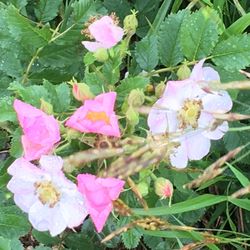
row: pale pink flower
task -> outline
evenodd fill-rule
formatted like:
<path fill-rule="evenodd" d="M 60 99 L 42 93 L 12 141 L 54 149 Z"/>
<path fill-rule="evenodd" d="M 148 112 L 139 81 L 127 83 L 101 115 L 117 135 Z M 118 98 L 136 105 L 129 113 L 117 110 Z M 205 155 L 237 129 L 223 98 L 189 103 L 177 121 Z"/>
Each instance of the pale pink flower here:
<path fill-rule="evenodd" d="M 210 140 L 218 140 L 228 131 L 228 123 L 225 121 L 220 125 L 213 127 L 213 123 L 215 120 L 213 114 L 218 113 L 222 114 L 228 112 L 232 107 L 232 101 L 229 95 L 226 91 L 210 91 L 209 85 L 211 81 L 220 81 L 218 73 L 210 67 L 202 67 L 204 59 L 194 66 L 190 78 L 182 81 L 169 81 L 163 95 L 154 105 L 149 114 L 148 123 L 152 134 L 175 133 L 181 134 L 173 140 L 179 142 L 180 146 L 175 149 L 173 154 L 170 155 L 170 160 L 172 165 L 179 168 L 183 168 L 187 166 L 188 160 L 199 160 L 209 153 L 210 147 Z"/>
<path fill-rule="evenodd" d="M 82 132 L 91 133 L 97 133 L 109 136 L 113 136 L 120 137 L 120 132 L 117 118 L 114 111 L 114 107 L 116 96 L 116 92 L 109 92 L 107 93 L 101 94 L 97 96 L 92 100 L 85 100 L 84 105 L 77 109 L 75 113 L 66 121 L 66 126 L 70 127 Z"/>
<path fill-rule="evenodd" d="M 96 228 L 97 232 L 101 232 L 108 217 L 113 208 L 112 201 L 118 199 L 119 195 L 123 188 L 125 182 L 119 179 L 113 178 L 97 178 L 96 176 L 89 174 L 79 174 L 77 177 L 78 184 L 78 188 L 84 197 L 86 202 L 87 210 Z"/>
<path fill-rule="evenodd" d="M 90 25 L 89 26 L 88 28 L 90 35 L 97 41 L 93 42 L 87 41 L 83 41 L 82 43 L 85 47 L 87 49 L 92 52 L 94 52 L 98 49 L 103 48 L 108 49 L 116 45 L 122 38 L 124 34 L 124 32 L 122 28 L 117 26 L 112 18 L 108 16 L 103 16 L 101 19 L 97 20 Z"/>
<path fill-rule="evenodd" d="M 7 186 L 7 187 L 14 195 L 14 201 L 24 212 L 28 213 L 29 220 L 34 228 L 39 231 L 49 231 L 52 236 L 56 236 L 65 230 L 66 227 L 73 228 L 80 225 L 87 215 L 84 199 L 78 190 L 76 185 L 65 177 L 61 169 L 64 161 L 59 157 L 55 156 L 42 156 L 40 160 L 40 167 L 35 166 L 23 158 L 20 158 L 14 161 L 8 169 L 8 172 L 12 177 Z"/>
<path fill-rule="evenodd" d="M 56 119 L 52 115 L 48 115 L 42 111 L 28 104 L 16 99 L 14 102 L 14 108 L 17 114 L 18 119 L 21 126 L 24 134 L 21 139 L 24 151 L 24 158 L 28 160 L 32 160 L 39 159 L 41 155 L 50 153 L 52 151 L 55 144 L 60 141 L 60 134 L 59 125 Z"/>

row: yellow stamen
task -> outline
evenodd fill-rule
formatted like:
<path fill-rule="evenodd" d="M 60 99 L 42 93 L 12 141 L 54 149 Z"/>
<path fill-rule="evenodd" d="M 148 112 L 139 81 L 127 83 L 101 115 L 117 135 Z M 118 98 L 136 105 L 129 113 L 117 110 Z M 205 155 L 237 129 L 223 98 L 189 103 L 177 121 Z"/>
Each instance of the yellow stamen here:
<path fill-rule="evenodd" d="M 197 128 L 198 124 L 198 120 L 200 116 L 200 113 L 202 108 L 202 104 L 201 100 L 192 100 L 186 99 L 184 102 L 183 106 L 179 112 L 178 113 L 178 118 L 180 123 L 179 127 L 182 129 L 186 128 L 189 126 L 194 127 L 192 128 Z"/>
<path fill-rule="evenodd" d="M 53 208 L 60 199 L 61 194 L 60 193 L 57 189 L 52 183 L 51 181 L 43 181 L 41 182 L 37 182 L 35 183 L 36 193 L 37 194 L 39 199 L 44 205 L 48 203 L 49 207 Z"/>
<path fill-rule="evenodd" d="M 107 124 L 110 124 L 110 122 L 109 118 L 106 113 L 102 111 L 103 112 L 98 112 L 90 111 L 92 112 L 88 112 L 85 118 L 93 122 L 99 121 L 103 121 Z"/>

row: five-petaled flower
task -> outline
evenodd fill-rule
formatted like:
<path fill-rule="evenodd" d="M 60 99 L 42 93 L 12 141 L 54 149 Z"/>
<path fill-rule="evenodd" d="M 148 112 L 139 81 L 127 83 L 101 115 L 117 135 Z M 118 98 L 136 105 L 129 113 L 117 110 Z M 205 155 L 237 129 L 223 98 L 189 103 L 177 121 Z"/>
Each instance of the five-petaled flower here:
<path fill-rule="evenodd" d="M 122 180 L 114 178 L 97 178 L 96 176 L 89 174 L 79 174 L 77 177 L 78 184 L 78 188 L 85 198 L 87 210 L 97 230 L 97 232 L 101 232 L 106 221 L 113 207 L 112 201 L 118 199 L 119 195 L 122 190 L 125 183 Z"/>
<path fill-rule="evenodd" d="M 116 24 L 113 19 L 109 16 L 104 16 L 98 20 L 94 21 L 93 23 L 88 26 L 88 30 L 89 36 L 95 39 L 97 41 L 90 42 L 92 41 L 83 41 L 82 43 L 85 47 L 87 49 L 92 52 L 94 52 L 99 49 L 101 48 L 108 49 L 116 45 L 122 38 L 124 34 L 124 32 L 122 28 L 116 25 Z"/>
<path fill-rule="evenodd" d="M 217 126 L 213 127 L 213 124 L 215 120 L 213 114 L 217 113 L 222 114 L 228 112 L 232 107 L 232 101 L 229 95 L 226 91 L 209 91 L 210 87 L 209 85 L 211 81 L 220 81 L 220 77 L 216 71 L 210 67 L 202 67 L 205 60 L 201 60 L 193 69 L 190 78 L 182 81 L 169 81 L 163 95 L 155 104 L 151 110 L 148 117 L 148 124 L 153 135 L 158 134 L 168 133 L 173 136 L 173 140 L 180 143 L 179 145 L 170 156 L 170 161 L 172 165 L 179 168 L 183 168 L 187 166 L 188 160 L 198 160 L 208 154 L 210 147 L 210 140 L 217 140 L 221 138 L 228 129 L 228 123 L 225 121 Z"/>
<path fill-rule="evenodd" d="M 116 92 L 109 92 L 107 93 L 101 94 L 97 96 L 92 100 L 85 100 L 84 105 L 77 109 L 75 113 L 66 121 L 66 126 L 70 127 L 82 132 L 91 133 L 97 133 L 105 135 L 110 136 L 120 137 L 120 132 L 117 118 L 114 111 L 114 107 L 116 96 Z"/>
<path fill-rule="evenodd" d="M 55 156 L 42 156 L 40 160 L 40 167 L 35 166 L 23 158 L 20 158 L 14 161 L 8 169 L 8 172 L 12 177 L 7 186 L 7 187 L 14 195 L 14 201 L 24 212 L 28 213 L 29 220 L 34 228 L 40 231 L 50 231 L 51 236 L 56 236 L 65 230 L 66 227 L 73 228 L 80 225 L 87 215 L 84 199 L 78 190 L 76 185 L 67 179 L 64 175 L 61 169 L 64 161 L 59 157 Z"/>
<path fill-rule="evenodd" d="M 18 119 L 21 126 L 24 134 L 21 139 L 24 151 L 24 158 L 28 160 L 35 160 L 40 158 L 42 154 L 47 154 L 51 152 L 55 144 L 60 141 L 60 132 L 59 125 L 56 119 L 52 115 L 48 115 L 42 111 L 28 104 L 16 99 L 14 102 L 14 108 L 17 114 Z"/>

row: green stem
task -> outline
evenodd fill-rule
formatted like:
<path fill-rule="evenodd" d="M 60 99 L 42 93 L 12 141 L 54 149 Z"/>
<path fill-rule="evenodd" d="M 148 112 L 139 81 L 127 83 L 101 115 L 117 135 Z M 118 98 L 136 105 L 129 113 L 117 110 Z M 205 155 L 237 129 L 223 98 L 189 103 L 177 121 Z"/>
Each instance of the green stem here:
<path fill-rule="evenodd" d="M 29 73 L 33 65 L 35 60 L 37 59 L 39 54 L 42 50 L 44 47 L 39 47 L 41 48 L 38 48 L 35 54 L 32 58 L 27 67 L 24 74 L 22 82 L 24 84 L 27 82 Z"/>
<path fill-rule="evenodd" d="M 57 148 L 56 148 L 55 152 L 57 153 L 63 150 L 69 146 L 70 144 L 70 142 L 68 142 L 63 145 Z"/>
<path fill-rule="evenodd" d="M 247 126 L 243 127 L 237 127 L 229 128 L 228 132 L 229 131 L 232 132 L 232 131 L 236 132 L 234 131 L 241 131 L 250 130 L 250 126 Z"/>
<path fill-rule="evenodd" d="M 157 176 L 152 172 L 150 170 L 150 175 L 153 180 L 156 181 L 157 180 Z"/>
<path fill-rule="evenodd" d="M 180 68 L 183 65 L 177 65 L 179 66 L 171 67 L 163 68 L 161 69 L 152 71 L 147 74 L 146 77 L 151 77 L 158 74 L 168 72 L 170 72 Z M 193 65 L 197 63 L 197 61 L 194 61 L 186 63 L 186 65 Z"/>

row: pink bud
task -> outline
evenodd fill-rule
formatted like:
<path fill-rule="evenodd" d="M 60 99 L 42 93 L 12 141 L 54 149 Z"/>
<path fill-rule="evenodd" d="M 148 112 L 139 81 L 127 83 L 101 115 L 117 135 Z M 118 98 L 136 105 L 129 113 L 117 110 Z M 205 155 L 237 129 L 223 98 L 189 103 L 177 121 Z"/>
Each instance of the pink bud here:
<path fill-rule="evenodd" d="M 72 86 L 73 86 L 72 91 L 73 95 L 78 101 L 82 101 L 93 98 L 94 96 L 90 90 L 89 86 L 88 85 L 84 83 L 80 83 L 74 82 Z"/>
<path fill-rule="evenodd" d="M 155 193 L 162 198 L 171 198 L 173 194 L 173 186 L 171 182 L 169 180 L 162 177 L 160 177 L 156 179 L 155 184 Z"/>

